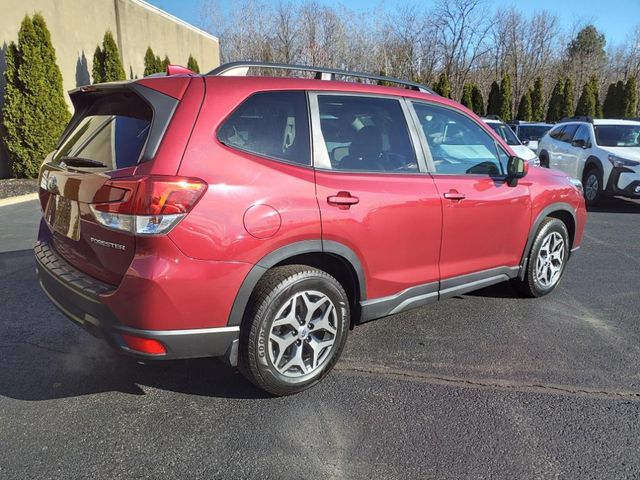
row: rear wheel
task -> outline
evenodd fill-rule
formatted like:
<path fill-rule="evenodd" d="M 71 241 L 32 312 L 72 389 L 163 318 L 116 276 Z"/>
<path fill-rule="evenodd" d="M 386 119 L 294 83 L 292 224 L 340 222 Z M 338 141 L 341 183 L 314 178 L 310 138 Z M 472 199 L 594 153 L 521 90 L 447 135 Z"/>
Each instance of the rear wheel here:
<path fill-rule="evenodd" d="M 567 227 L 561 220 L 549 217 L 542 221 L 528 256 L 527 268 L 523 279 L 514 279 L 513 284 L 525 295 L 531 297 L 541 297 L 553 291 L 558 284 L 563 274 L 570 250 L 570 242 Z"/>
<path fill-rule="evenodd" d="M 250 381 L 262 389 L 274 395 L 286 395 L 299 392 L 319 382 L 331 369 L 338 359 L 346 341 L 349 325 L 349 304 L 346 293 L 338 281 L 324 271 L 302 265 L 290 265 L 274 268 L 266 273 L 256 287 L 242 325 L 239 349 L 239 369 Z"/>
<path fill-rule="evenodd" d="M 583 176 L 583 185 L 585 201 L 588 206 L 594 206 L 598 204 L 602 198 L 603 192 L 603 182 L 602 175 L 599 169 L 595 167 L 590 167 L 585 172 Z"/>

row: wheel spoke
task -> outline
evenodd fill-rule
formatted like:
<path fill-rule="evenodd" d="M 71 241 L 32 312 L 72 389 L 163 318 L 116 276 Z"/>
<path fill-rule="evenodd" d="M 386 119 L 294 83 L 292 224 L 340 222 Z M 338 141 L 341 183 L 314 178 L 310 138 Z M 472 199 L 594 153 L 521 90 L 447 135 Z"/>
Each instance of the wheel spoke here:
<path fill-rule="evenodd" d="M 315 369 L 318 365 L 318 361 L 321 354 L 327 347 L 331 347 L 335 341 L 335 337 L 330 340 L 323 341 L 319 341 L 312 337 L 308 345 L 311 347 L 313 353 L 312 358 L 312 369 Z"/>
<path fill-rule="evenodd" d="M 330 302 L 320 320 L 314 322 L 314 328 L 310 331 L 317 332 L 315 331 L 325 330 L 332 334 L 336 334 L 336 328 L 332 325 L 330 321 L 334 316 L 335 310 L 333 304 Z"/>
<path fill-rule="evenodd" d="M 307 373 L 308 369 L 304 361 L 302 356 L 303 350 L 303 345 L 296 345 L 295 352 L 291 358 L 280 370 L 283 373 L 293 367 L 297 367 L 301 369 L 303 373 Z"/>
<path fill-rule="evenodd" d="M 291 332 L 282 337 L 277 335 L 273 333 L 270 335 L 269 340 L 275 342 L 278 346 L 278 353 L 275 360 L 272 355 L 272 360 L 276 368 L 280 363 L 285 352 L 298 338 Z"/>
<path fill-rule="evenodd" d="M 551 287 L 556 283 L 560 276 L 563 267 L 565 251 L 565 242 L 563 237 L 557 232 L 553 231 L 546 236 L 542 242 L 536 258 L 535 269 L 536 276 L 540 284 L 544 287 Z"/>
<path fill-rule="evenodd" d="M 285 306 L 285 312 L 288 308 L 288 314 L 278 319 L 273 322 L 272 327 L 288 326 L 294 329 L 297 329 L 301 326 L 296 317 L 296 303 L 297 297 L 293 297 Z"/>

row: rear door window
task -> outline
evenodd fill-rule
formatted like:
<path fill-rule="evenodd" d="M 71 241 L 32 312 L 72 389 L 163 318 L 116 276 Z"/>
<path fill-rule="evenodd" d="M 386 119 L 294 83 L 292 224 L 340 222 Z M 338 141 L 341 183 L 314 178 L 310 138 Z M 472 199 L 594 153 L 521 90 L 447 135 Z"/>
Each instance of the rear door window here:
<path fill-rule="evenodd" d="M 120 93 L 107 96 L 95 102 L 76 126 L 69 134 L 54 156 L 52 163 L 59 165 L 69 158 L 82 158 L 102 163 L 110 170 L 124 168 L 136 165 L 139 161 L 147 139 L 153 116 L 152 108 L 137 95 L 132 93 Z"/>
<path fill-rule="evenodd" d="M 274 159 L 302 165 L 311 165 L 310 153 L 309 124 L 306 93 L 298 91 L 294 92 L 265 92 L 257 93 L 245 100 L 223 123 L 218 132 L 218 140 L 223 144 L 229 147 Z"/>
<path fill-rule="evenodd" d="M 328 158 L 328 162 L 318 162 L 317 166 L 334 170 L 376 172 L 418 172 L 418 164 L 403 110 L 399 100 L 392 98 L 373 97 L 354 95 L 328 95 L 318 94 L 317 98 L 320 120 L 320 128 L 325 149 L 321 157 Z"/>

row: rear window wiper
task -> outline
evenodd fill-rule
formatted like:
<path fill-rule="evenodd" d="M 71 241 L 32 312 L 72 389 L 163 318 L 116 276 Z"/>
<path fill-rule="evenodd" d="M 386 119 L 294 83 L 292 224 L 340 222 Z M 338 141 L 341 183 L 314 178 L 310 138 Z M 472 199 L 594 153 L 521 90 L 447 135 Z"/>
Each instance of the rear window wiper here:
<path fill-rule="evenodd" d="M 107 168 L 107 165 L 99 161 L 81 157 L 70 157 L 64 156 L 60 158 L 60 163 L 73 167 L 82 167 Z"/>

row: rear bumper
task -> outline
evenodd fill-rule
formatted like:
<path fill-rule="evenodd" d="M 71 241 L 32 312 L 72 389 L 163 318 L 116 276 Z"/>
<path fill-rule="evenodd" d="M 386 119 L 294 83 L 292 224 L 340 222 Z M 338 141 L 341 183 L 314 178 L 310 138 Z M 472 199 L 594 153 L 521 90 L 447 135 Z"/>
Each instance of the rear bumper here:
<path fill-rule="evenodd" d="M 140 358 L 151 359 L 176 359 L 221 356 L 226 357 L 230 363 L 235 364 L 239 331 L 238 326 L 176 330 L 154 330 L 134 328 L 121 323 L 107 305 L 101 300 L 101 296 L 109 296 L 115 291 L 115 287 L 96 280 L 77 270 L 60 257 L 50 245 L 44 242 L 38 242 L 34 249 L 38 279 L 42 289 L 56 307 L 69 318 L 95 336 L 104 339 L 113 347 L 120 351 Z M 123 334 L 158 340 L 166 348 L 166 354 L 156 355 L 135 351 L 129 348 L 122 337 Z"/>

